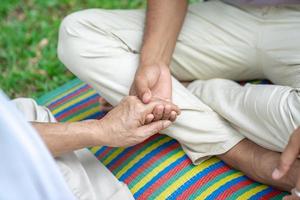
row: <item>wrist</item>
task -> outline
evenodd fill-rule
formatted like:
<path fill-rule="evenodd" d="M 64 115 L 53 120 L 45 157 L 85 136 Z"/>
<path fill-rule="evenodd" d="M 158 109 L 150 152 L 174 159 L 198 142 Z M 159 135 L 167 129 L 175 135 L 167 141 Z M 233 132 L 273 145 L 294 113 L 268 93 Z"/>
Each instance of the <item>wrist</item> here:
<path fill-rule="evenodd" d="M 147 68 L 155 66 L 161 68 L 168 68 L 169 70 L 169 63 L 165 60 L 163 60 L 156 58 L 155 59 L 149 58 L 147 56 L 144 57 L 147 57 L 147 58 L 142 59 L 142 58 L 140 59 L 139 68 Z"/>
<path fill-rule="evenodd" d="M 156 65 L 168 67 L 170 65 L 171 55 L 172 54 L 167 53 L 164 47 L 162 46 L 156 46 L 144 44 L 141 51 L 140 60 L 140 66 L 151 66 Z"/>
<path fill-rule="evenodd" d="M 106 123 L 105 118 L 103 118 L 99 120 L 89 120 L 88 124 L 89 123 L 90 123 L 89 125 L 91 128 L 91 134 L 90 136 L 93 142 L 92 146 L 104 146 L 108 145 L 108 132 L 111 131 L 107 129 L 109 128 L 107 121 Z"/>

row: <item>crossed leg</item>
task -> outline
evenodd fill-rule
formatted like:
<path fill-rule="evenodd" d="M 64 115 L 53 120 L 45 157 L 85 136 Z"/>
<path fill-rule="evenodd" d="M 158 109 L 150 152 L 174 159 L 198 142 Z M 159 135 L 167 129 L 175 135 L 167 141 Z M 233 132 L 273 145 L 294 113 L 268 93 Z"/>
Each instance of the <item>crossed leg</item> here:
<path fill-rule="evenodd" d="M 217 77 L 240 79 L 265 78 L 264 74 L 256 67 L 255 58 L 256 52 L 251 45 L 256 30 L 248 29 L 251 24 L 255 27 L 255 22 L 237 9 L 219 2 L 214 1 L 201 4 L 196 4 L 191 7 L 181 34 L 178 41 L 172 61 L 173 82 L 173 102 L 182 109 L 182 114 L 171 127 L 162 132 L 178 140 L 187 154 L 196 165 L 213 155 L 217 155 L 226 162 L 250 176 L 259 181 L 285 189 L 290 189 L 294 183 L 289 177 L 276 182 L 271 179 L 271 174 L 275 161 L 279 159 L 279 154 L 263 148 L 247 140 L 226 120 L 220 116 L 197 96 L 180 84 L 178 80 L 187 80 L 206 79 Z M 107 11 L 95 9 L 75 13 L 67 17 L 63 22 L 60 29 L 58 55 L 61 60 L 72 72 L 95 88 L 111 105 L 116 105 L 128 92 L 138 65 L 138 53 L 142 40 L 142 36 L 144 12 L 140 10 L 130 11 Z M 232 14 L 221 17 L 214 17 L 215 13 L 213 10 L 220 9 L 220 6 Z M 215 20 L 224 19 L 226 23 L 232 22 L 232 24 L 224 24 L 224 28 L 217 30 L 220 26 L 215 26 Z M 246 26 L 234 35 L 229 29 L 233 26 Z M 261 160 L 269 160 L 269 163 L 261 164 Z M 213 42 L 206 39 L 215 36 Z M 240 18 L 236 19 L 235 14 L 241 14 Z M 196 46 L 201 43 L 201 48 Z M 228 39 L 229 44 L 225 44 Z"/>

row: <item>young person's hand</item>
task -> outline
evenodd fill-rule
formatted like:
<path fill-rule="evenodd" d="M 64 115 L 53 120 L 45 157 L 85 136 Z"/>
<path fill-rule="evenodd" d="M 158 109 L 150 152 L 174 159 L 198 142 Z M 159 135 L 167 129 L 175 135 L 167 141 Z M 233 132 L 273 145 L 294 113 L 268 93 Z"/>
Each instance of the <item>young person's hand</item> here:
<path fill-rule="evenodd" d="M 172 87 L 171 74 L 168 66 L 162 65 L 152 65 L 148 66 L 142 66 L 137 70 L 134 81 L 131 87 L 130 91 L 130 95 L 134 95 L 138 96 L 143 103 L 147 104 L 156 99 L 158 99 L 166 101 L 171 102 L 172 96 Z M 154 109 L 152 114 L 154 115 L 153 121 L 162 120 L 160 119 L 174 121 L 176 117 L 179 113 L 171 109 L 171 103 L 165 106 L 159 103 Z"/>
<path fill-rule="evenodd" d="M 172 96 L 172 91 L 171 74 L 169 69 L 168 66 L 162 65 L 151 65 L 149 66 L 140 66 L 137 71 L 135 76 L 134 81 L 131 87 L 130 92 L 131 95 L 136 95 L 141 99 L 143 103 L 149 103 L 153 97 L 160 98 L 158 99 L 166 100 L 170 101 Z"/>
<path fill-rule="evenodd" d="M 281 156 L 280 161 L 277 167 L 273 172 L 272 177 L 275 179 L 279 179 L 286 175 L 291 168 L 291 167 L 298 157 L 300 153 L 300 126 L 299 128 L 295 130 L 293 134 L 291 135 L 288 143 L 284 151 Z M 298 176 L 295 188 L 292 190 L 292 194 L 288 196 L 284 197 L 284 200 L 300 200 L 300 176 Z"/>
<path fill-rule="evenodd" d="M 100 141 L 99 144 L 116 147 L 123 146 L 131 146 L 142 142 L 151 136 L 166 128 L 171 124 L 171 120 L 159 120 L 155 122 L 147 122 L 147 116 L 153 112 L 154 108 L 158 105 L 162 105 L 170 107 L 170 109 L 179 112 L 179 108 L 167 101 L 159 100 L 154 100 L 147 104 L 145 104 L 139 99 L 135 96 L 128 96 L 123 99 L 118 106 L 117 106 L 104 116 L 105 117 L 98 122 L 98 128 L 94 128 L 94 130 L 101 130 L 99 133 L 101 132 L 98 137 Z"/>

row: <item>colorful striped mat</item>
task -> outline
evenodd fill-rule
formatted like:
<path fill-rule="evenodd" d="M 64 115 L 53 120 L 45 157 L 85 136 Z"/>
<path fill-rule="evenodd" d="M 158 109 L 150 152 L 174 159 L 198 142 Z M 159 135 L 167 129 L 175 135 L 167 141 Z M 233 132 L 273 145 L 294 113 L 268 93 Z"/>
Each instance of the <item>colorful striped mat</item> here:
<path fill-rule="evenodd" d="M 126 183 L 136 199 L 201 199 L 261 199 L 281 199 L 286 194 L 271 187 L 255 182 L 251 180 L 240 172 L 230 168 L 225 163 L 214 157 L 195 167 L 185 154 L 176 140 L 164 135 L 157 134 L 141 144 L 127 148 L 91 147 L 90 150 L 98 159 L 108 167 L 118 179 Z M 83 83 L 80 80 L 76 79 L 45 95 L 38 100 L 38 103 L 49 107 L 55 116 L 60 121 L 77 121 L 85 119 L 100 118 L 106 113 L 99 111 L 100 107 L 98 101 L 99 95 L 87 85 Z"/>

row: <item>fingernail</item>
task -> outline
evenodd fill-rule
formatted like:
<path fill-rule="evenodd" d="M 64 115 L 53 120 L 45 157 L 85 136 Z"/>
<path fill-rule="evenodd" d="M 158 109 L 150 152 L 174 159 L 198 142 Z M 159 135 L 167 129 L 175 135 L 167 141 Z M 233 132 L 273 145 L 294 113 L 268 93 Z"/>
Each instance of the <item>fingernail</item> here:
<path fill-rule="evenodd" d="M 272 174 L 272 178 L 274 179 L 278 179 L 282 176 L 281 175 L 280 171 L 276 168 L 273 172 Z"/>
<path fill-rule="evenodd" d="M 172 122 L 167 120 L 168 121 L 164 121 L 163 124 L 165 128 L 171 125 Z"/>

